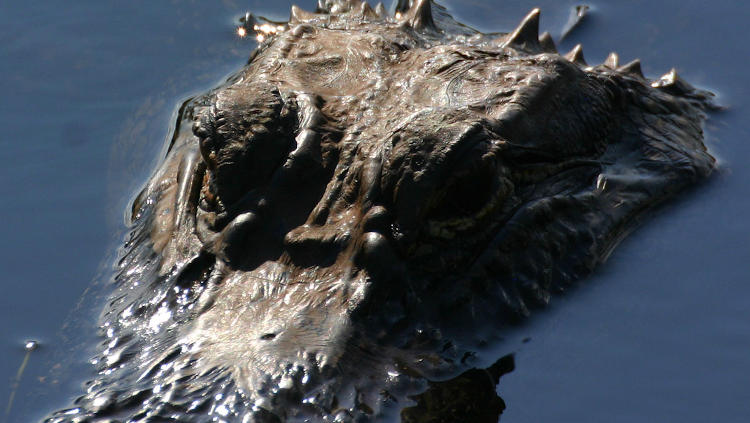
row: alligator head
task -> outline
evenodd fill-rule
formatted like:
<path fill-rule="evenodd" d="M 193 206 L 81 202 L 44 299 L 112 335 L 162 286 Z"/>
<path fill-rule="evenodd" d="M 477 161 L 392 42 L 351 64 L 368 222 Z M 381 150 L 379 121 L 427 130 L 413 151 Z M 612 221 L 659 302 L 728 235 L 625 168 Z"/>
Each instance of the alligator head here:
<path fill-rule="evenodd" d="M 384 398 L 412 393 L 422 378 L 461 368 L 452 358 L 469 328 L 501 325 L 524 316 L 602 262 L 645 212 L 709 174 L 715 163 L 702 144 L 702 124 L 710 96 L 689 86 L 672 72 L 654 81 L 643 77 L 637 60 L 621 67 L 614 53 L 602 65 L 586 65 L 579 46 L 566 55 L 558 54 L 549 34 L 538 36 L 539 10 L 533 10 L 511 33 L 486 35 L 454 22 L 443 9 L 428 0 L 399 3 L 394 17 L 357 0 L 321 0 L 316 14 L 293 8 L 288 24 L 258 26 L 264 38 L 246 67 L 216 90 L 184 103 L 168 154 L 133 206 L 134 228 L 120 261 L 116 292 L 103 318 L 108 340 L 101 358 L 101 374 L 81 400 L 80 416 L 178 417 L 183 422 L 208 414 L 232 420 L 365 417 L 379 412 Z"/>

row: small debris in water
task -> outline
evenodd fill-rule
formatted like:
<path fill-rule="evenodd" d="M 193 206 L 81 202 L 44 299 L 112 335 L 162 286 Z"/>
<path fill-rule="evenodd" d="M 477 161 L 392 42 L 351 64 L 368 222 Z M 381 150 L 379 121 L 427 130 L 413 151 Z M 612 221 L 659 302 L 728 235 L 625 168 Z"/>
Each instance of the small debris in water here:
<path fill-rule="evenodd" d="M 583 5 L 577 5 L 572 9 L 570 17 L 567 22 L 558 41 L 559 42 L 566 38 L 569 34 L 583 22 L 591 8 L 589 5 L 581 4 Z"/>

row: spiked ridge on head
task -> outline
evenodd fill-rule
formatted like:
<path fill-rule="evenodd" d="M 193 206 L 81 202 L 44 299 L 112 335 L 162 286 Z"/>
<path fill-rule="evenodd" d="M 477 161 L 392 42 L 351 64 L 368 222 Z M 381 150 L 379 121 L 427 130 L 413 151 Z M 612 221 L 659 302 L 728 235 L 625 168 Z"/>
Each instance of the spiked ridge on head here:
<path fill-rule="evenodd" d="M 582 66 L 588 66 L 584 58 L 582 44 L 577 44 L 573 49 L 564 56 L 568 60 Z"/>
<path fill-rule="evenodd" d="M 517 28 L 503 39 L 502 45 L 532 51 L 539 51 L 541 47 L 539 39 L 539 30 L 540 10 L 539 8 L 535 8 L 523 19 Z"/>
<path fill-rule="evenodd" d="M 636 59 L 618 68 L 619 72 L 641 79 L 645 79 L 641 67 L 641 63 L 639 59 Z"/>
<path fill-rule="evenodd" d="M 676 69 L 672 68 L 670 71 L 660 77 L 659 79 L 652 82 L 651 86 L 655 88 L 659 88 L 675 94 L 688 94 L 697 91 L 692 85 L 679 76 Z"/>
<path fill-rule="evenodd" d="M 613 52 L 608 55 L 608 56 L 602 65 L 610 69 L 615 70 L 619 67 L 619 57 L 617 53 Z"/>
<path fill-rule="evenodd" d="M 694 100 L 698 106 L 714 110 L 721 110 L 723 107 L 714 101 L 714 93 L 696 88 L 679 76 L 676 69 L 672 68 L 670 71 L 651 83 L 652 87 L 659 89 L 672 95 L 685 97 Z"/>
<path fill-rule="evenodd" d="M 400 17 L 401 22 L 405 23 L 417 31 L 432 30 L 436 30 L 437 28 L 433 19 L 431 6 L 432 0 L 414 0 L 409 8 L 403 12 L 403 13 Z"/>
<path fill-rule="evenodd" d="M 375 12 L 379 17 L 384 18 L 388 15 L 388 14 L 383 3 L 382 2 L 378 2 L 375 8 Z"/>
<path fill-rule="evenodd" d="M 306 11 L 300 8 L 296 5 L 292 5 L 290 13 L 290 17 L 289 22 L 291 24 L 305 23 L 313 21 L 316 19 L 320 18 L 321 14 Z"/>
<path fill-rule="evenodd" d="M 544 52 L 551 53 L 558 53 L 557 49 L 550 33 L 545 31 L 539 38 L 539 42 L 541 47 Z"/>

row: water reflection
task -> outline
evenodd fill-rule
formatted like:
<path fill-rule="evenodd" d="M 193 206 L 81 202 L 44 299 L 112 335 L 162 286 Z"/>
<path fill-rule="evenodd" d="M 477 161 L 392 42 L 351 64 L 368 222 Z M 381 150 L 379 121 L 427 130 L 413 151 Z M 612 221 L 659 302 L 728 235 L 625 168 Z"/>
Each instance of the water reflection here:
<path fill-rule="evenodd" d="M 510 354 L 502 357 L 490 366 L 486 368 L 472 368 L 453 378 L 445 381 L 428 381 L 428 389 L 423 393 L 410 397 L 418 404 L 403 409 L 400 414 L 402 423 L 474 422 L 479 423 L 496 423 L 507 406 L 502 398 L 497 394 L 497 386 L 501 377 L 515 369 L 514 355 Z"/>
<path fill-rule="evenodd" d="M 32 352 L 36 350 L 39 346 L 38 342 L 34 340 L 27 340 L 24 345 L 25 354 L 22 362 L 13 380 L 10 388 L 10 392 L 4 416 L 6 422 L 9 420 L 13 406 L 14 400 L 24 373 L 29 361 Z"/>

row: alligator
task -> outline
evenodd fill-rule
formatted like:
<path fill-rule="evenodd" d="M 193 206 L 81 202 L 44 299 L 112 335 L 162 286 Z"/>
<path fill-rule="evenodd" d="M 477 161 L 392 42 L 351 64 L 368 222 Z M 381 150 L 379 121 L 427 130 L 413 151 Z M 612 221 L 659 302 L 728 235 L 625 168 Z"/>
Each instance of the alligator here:
<path fill-rule="evenodd" d="M 101 318 L 102 348 L 94 360 L 98 372 L 73 407 L 49 415 L 47 422 L 194 422 L 366 421 L 391 418 L 408 422 L 496 421 L 505 404 L 494 394 L 500 375 L 512 369 L 512 357 L 472 369 L 471 353 L 504 327 L 516 324 L 598 266 L 649 211 L 710 175 L 716 163 L 703 144 L 702 124 L 714 106 L 711 93 L 694 88 L 672 71 L 655 80 L 644 77 L 638 60 L 622 65 L 614 52 L 600 65 L 587 65 L 580 46 L 560 55 L 550 34 L 539 35 L 539 9 L 532 10 L 512 32 L 485 34 L 459 23 L 441 6 L 429 0 L 399 1 L 393 13 L 359 0 L 320 0 L 314 13 L 293 7 L 287 23 L 246 19 L 260 41 L 245 67 L 217 88 L 182 104 L 166 156 L 133 203 L 132 226 L 116 265 L 113 292 Z"/>

